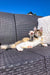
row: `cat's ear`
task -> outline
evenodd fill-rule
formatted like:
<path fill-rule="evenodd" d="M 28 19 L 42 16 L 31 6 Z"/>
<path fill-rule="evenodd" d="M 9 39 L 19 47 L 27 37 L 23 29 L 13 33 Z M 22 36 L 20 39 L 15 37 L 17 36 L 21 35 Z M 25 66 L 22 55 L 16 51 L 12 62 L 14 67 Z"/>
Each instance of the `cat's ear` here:
<path fill-rule="evenodd" d="M 40 31 L 43 32 L 43 28 L 41 26 Z"/>
<path fill-rule="evenodd" d="M 35 27 L 34 27 L 33 31 L 34 29 L 34 31 L 38 29 Z"/>

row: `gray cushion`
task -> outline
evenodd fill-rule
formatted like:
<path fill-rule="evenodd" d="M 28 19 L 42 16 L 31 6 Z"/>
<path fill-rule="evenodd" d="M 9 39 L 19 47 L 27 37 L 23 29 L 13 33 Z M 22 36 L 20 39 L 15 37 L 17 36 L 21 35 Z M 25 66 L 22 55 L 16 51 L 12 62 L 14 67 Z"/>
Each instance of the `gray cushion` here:
<path fill-rule="evenodd" d="M 4 44 L 9 43 L 7 44 L 15 42 L 16 41 L 16 37 L 15 30 L 14 18 L 13 14 L 4 13 L 0 12 L 0 43 Z"/>
<path fill-rule="evenodd" d="M 44 61 L 44 57 L 33 52 L 32 53 L 30 49 L 29 49 L 22 51 L 24 52 L 19 52 L 13 49 L 14 50 L 8 50 L 4 52 L 1 54 L 0 55 L 0 71 L 1 69 L 0 73 L 2 73 L 2 74 L 6 72 L 7 73 L 10 75 L 12 75 L 13 74 L 14 75 L 20 75 L 18 74 L 23 75 L 34 75 L 32 74 L 37 75 L 45 75 L 46 74 L 45 71 L 46 73 L 45 68 Z M 17 73 L 15 74 L 13 73 Z M 32 50 L 33 50 L 33 49 L 32 48 Z M 10 73 L 11 73 L 11 74 L 10 74 Z"/>
<path fill-rule="evenodd" d="M 38 21 L 37 23 L 38 16 L 31 15 L 33 16 L 29 15 L 20 15 L 22 14 L 18 15 L 16 13 L 15 17 L 16 21 L 16 27 L 17 39 L 18 40 L 22 39 L 23 37 L 27 37 L 28 36 L 28 32 L 31 30 L 33 30 L 33 27 L 36 26 L 37 28 L 38 23 L 37 25 Z M 40 16 L 39 15 L 39 17 L 40 17 Z"/>
<path fill-rule="evenodd" d="M 17 25 L 17 31 L 16 29 L 17 35 L 17 40 L 20 40 L 24 37 L 29 37 L 28 33 L 29 33 L 30 30 L 33 30 L 34 25 L 33 24 L 29 25 L 31 24 L 20 24 L 22 25 Z"/>
<path fill-rule="evenodd" d="M 43 47 L 39 45 L 39 46 L 34 47 L 32 51 L 30 52 L 34 52 L 38 54 L 46 57 L 50 57 L 50 46 L 46 47 Z"/>
<path fill-rule="evenodd" d="M 34 52 L 42 56 L 44 56 L 45 64 L 46 69 L 47 71 L 47 75 L 50 75 L 50 46 L 46 47 L 36 46 L 38 47 L 34 47 L 33 50 L 29 51 L 33 53 Z"/>

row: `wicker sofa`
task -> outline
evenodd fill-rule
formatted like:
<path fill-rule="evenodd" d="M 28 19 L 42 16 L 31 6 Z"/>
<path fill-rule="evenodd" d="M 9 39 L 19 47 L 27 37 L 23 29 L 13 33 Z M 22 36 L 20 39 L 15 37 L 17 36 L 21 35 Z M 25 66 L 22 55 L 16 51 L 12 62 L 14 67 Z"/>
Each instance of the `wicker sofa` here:
<path fill-rule="evenodd" d="M 38 46 L 37 46 L 31 49 L 25 49 L 23 50 L 25 51 L 19 52 L 15 49 L 1 50 L 0 48 L 0 75 L 50 75 L 50 46 L 46 47 L 48 48 L 42 47 L 40 45 Z M 41 16 L 30 15 L 16 14 L 12 14 L 0 12 L 0 42 L 3 44 L 8 44 L 13 43 L 17 41 L 22 39 L 24 37 L 29 37 L 28 34 L 29 31 L 33 29 L 33 27 L 38 25 L 37 19 Z"/>

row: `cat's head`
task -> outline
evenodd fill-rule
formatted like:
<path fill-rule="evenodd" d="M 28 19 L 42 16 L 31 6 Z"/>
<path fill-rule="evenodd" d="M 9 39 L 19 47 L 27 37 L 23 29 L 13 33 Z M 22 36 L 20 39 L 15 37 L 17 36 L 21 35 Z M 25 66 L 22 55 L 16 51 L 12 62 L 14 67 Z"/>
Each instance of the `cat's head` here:
<path fill-rule="evenodd" d="M 34 35 L 34 31 L 29 31 L 29 36 L 33 36 Z"/>
<path fill-rule="evenodd" d="M 43 28 L 42 30 L 42 26 L 40 29 L 37 29 L 35 26 L 34 29 L 34 37 L 37 38 L 41 36 L 42 36 Z"/>

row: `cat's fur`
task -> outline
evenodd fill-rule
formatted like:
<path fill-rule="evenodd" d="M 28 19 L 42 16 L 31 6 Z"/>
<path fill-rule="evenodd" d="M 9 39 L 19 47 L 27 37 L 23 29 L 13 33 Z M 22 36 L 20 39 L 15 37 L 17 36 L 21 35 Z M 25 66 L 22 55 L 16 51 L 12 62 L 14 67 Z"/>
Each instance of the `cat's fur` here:
<path fill-rule="evenodd" d="M 23 51 L 24 48 L 32 48 L 40 44 L 44 46 L 46 46 L 48 45 L 43 43 L 43 39 L 42 32 L 43 32 L 41 27 L 38 31 L 38 29 L 35 28 L 37 27 L 34 27 L 34 32 L 33 30 L 34 34 L 34 38 L 33 41 L 29 41 L 29 38 L 25 38 L 13 44 L 9 45 L 1 45 L 0 49 L 1 47 L 1 49 L 14 48 L 15 48 L 19 51 Z"/>
<path fill-rule="evenodd" d="M 20 44 L 16 45 L 16 47 L 18 50 L 19 51 L 23 51 L 24 48 L 32 48 L 40 44 L 44 46 L 44 47 L 48 47 L 46 46 L 48 45 L 43 43 L 43 39 L 42 32 L 43 32 L 41 27 L 40 30 L 36 29 L 36 27 L 34 27 L 34 32 L 33 30 L 34 34 L 34 38 L 33 41 L 27 41 Z"/>

